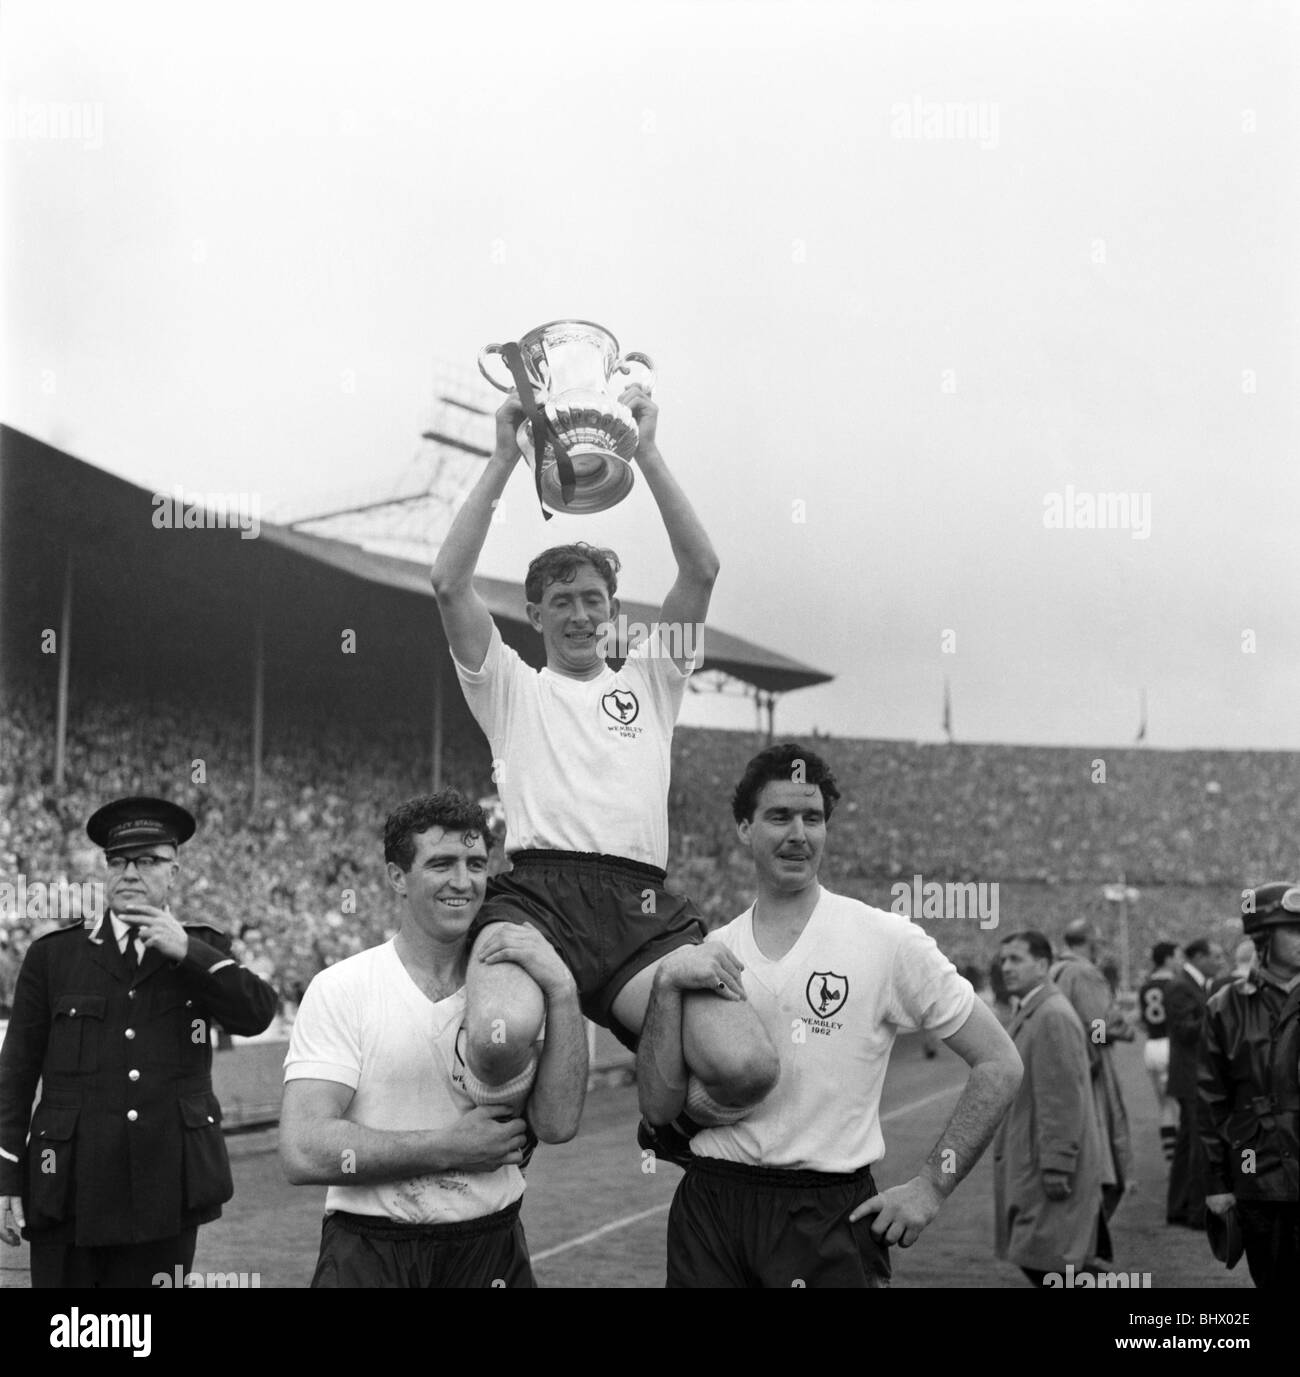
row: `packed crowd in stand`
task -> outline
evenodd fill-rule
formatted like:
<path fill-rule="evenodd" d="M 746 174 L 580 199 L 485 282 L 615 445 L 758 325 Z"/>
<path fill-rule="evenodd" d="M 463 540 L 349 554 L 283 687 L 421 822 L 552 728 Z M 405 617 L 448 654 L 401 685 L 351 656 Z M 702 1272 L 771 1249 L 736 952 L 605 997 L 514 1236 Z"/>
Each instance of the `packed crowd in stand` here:
<path fill-rule="evenodd" d="M 428 738 L 402 725 L 358 727 L 309 710 L 267 724 L 260 802 L 251 808 L 250 731 L 246 717 L 227 705 L 116 697 L 102 686 L 97 697 L 77 697 L 69 718 L 65 788 L 52 787 L 54 724 L 49 694 L 9 692 L 0 737 L 0 881 L 77 882 L 99 878 L 101 859 L 84 834 L 85 819 L 106 799 L 134 793 L 159 794 L 192 810 L 201 830 L 186 855 L 182 902 L 199 907 L 240 941 L 237 948 L 292 1006 L 317 970 L 385 938 L 396 922 L 378 838 L 391 806 L 430 787 Z M 1241 887 L 1296 870 L 1290 843 L 1300 788 L 1295 756 L 1277 753 L 1056 749 L 808 738 L 836 769 L 843 795 L 822 877 L 832 890 L 888 908 L 896 884 L 924 880 L 1000 885 L 1002 930 L 1029 924 L 1051 933 L 1085 913 L 1104 925 L 1115 916 L 1101 889 L 1123 877 L 1141 896 L 1131 909 L 1130 950 L 1136 955 L 1162 935 L 1177 939 L 1233 922 Z M 711 923 L 728 920 L 751 901 L 752 867 L 736 846 L 729 796 L 745 762 L 764 742 L 756 735 L 680 727 L 674 740 L 670 885 L 691 895 Z M 444 736 L 443 780 L 480 799 L 494 792 L 486 744 L 455 715 Z M 926 924 L 957 963 L 986 969 L 998 938 L 973 920 Z M 49 917 L 11 908 L 0 917 L 10 963 Z"/>

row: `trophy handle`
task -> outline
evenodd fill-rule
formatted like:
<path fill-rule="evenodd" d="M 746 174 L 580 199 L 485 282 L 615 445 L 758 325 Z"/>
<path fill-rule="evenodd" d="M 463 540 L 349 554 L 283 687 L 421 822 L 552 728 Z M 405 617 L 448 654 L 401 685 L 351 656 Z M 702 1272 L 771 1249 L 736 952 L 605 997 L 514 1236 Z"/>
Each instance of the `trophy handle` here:
<path fill-rule="evenodd" d="M 504 346 L 500 344 L 488 344 L 479 351 L 478 360 L 478 368 L 483 377 L 494 387 L 503 392 L 507 393 L 512 390 L 513 382 L 501 383 L 489 373 L 485 365 L 485 358 L 493 354 L 500 355 Z"/>
<path fill-rule="evenodd" d="M 635 383 L 643 387 L 647 393 L 652 393 L 656 384 L 657 377 L 652 359 L 647 354 L 637 351 L 629 351 L 620 356 L 612 372 L 629 374 L 629 385 Z M 635 378 L 629 365 L 635 363 L 645 368 L 645 375 L 641 378 Z"/>

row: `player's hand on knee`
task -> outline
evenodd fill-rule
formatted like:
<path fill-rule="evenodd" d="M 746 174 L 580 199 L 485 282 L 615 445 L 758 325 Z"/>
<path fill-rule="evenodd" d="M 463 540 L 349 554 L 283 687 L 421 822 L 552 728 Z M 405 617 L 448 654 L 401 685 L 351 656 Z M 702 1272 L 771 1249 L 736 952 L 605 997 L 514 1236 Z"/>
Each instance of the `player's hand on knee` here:
<path fill-rule="evenodd" d="M 0 1196 L 0 1240 L 11 1246 L 17 1246 L 21 1240 L 19 1231 L 26 1225 L 21 1199 L 17 1196 Z"/>
<path fill-rule="evenodd" d="M 461 1118 L 449 1134 L 449 1153 L 452 1169 L 470 1172 L 491 1171 L 502 1166 L 521 1163 L 526 1143 L 526 1122 L 506 1106 L 476 1106 Z"/>
<path fill-rule="evenodd" d="M 873 1197 L 856 1207 L 849 1216 L 851 1223 L 863 1218 L 875 1218 L 871 1226 L 872 1235 L 883 1244 L 910 1247 L 939 1212 L 944 1198 L 937 1188 L 921 1175 L 903 1184 L 889 1189 Z"/>
<path fill-rule="evenodd" d="M 573 976 L 550 942 L 536 929 L 528 925 L 503 923 L 485 933 L 475 952 L 486 965 L 508 962 L 518 965 L 527 972 L 549 998 L 569 992 L 576 988 Z"/>
<path fill-rule="evenodd" d="M 1231 1193 L 1223 1193 L 1219 1194 L 1207 1195 L 1205 1203 L 1208 1210 L 1212 1213 L 1221 1218 L 1227 1215 L 1235 1206 L 1235 1195 Z"/>
<path fill-rule="evenodd" d="M 729 948 L 718 942 L 706 942 L 701 944 L 679 948 L 664 958 L 662 965 L 664 978 L 680 989 L 709 990 L 729 1000 L 745 1000 L 742 978 L 744 966 Z"/>

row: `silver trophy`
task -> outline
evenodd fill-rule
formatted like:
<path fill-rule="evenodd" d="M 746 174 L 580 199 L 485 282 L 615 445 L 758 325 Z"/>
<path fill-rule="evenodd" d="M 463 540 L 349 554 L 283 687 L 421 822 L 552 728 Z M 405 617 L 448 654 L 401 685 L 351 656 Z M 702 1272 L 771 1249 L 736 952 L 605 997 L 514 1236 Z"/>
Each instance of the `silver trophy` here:
<path fill-rule="evenodd" d="M 621 353 L 617 339 L 600 325 L 583 321 L 554 321 L 526 333 L 518 343 L 522 364 L 538 404 L 563 445 L 572 468 L 572 491 L 566 502 L 555 445 L 548 436 L 540 460 L 536 454 L 531 421 L 522 422 L 517 436 L 520 449 L 534 468 L 540 498 L 553 512 L 590 515 L 618 504 L 631 490 L 635 481 L 632 463 L 638 440 L 638 427 L 630 409 L 617 400 L 618 393 L 633 382 L 651 391 L 656 380 L 652 360 L 641 352 Z M 492 376 L 484 362 L 491 354 L 502 356 L 509 346 L 490 343 L 479 352 L 479 370 L 494 387 L 508 393 L 514 384 Z"/>

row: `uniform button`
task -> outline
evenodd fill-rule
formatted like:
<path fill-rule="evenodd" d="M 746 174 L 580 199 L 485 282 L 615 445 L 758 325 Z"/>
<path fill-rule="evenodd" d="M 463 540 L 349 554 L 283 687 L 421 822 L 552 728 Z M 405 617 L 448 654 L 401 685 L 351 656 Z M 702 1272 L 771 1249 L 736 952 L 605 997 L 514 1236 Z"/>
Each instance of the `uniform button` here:
<path fill-rule="evenodd" d="M 140 1077 L 140 1073 L 138 1069 L 131 1069 L 128 1073 L 128 1079 L 133 1082 L 138 1081 Z"/>
<path fill-rule="evenodd" d="M 211 1124 L 215 1122 L 214 1117 L 208 1114 L 207 1119 L 207 1123 Z"/>
<path fill-rule="evenodd" d="M 135 1038 L 135 1031 L 131 1028 L 126 1028 L 124 1035 L 126 1039 L 131 1040 Z"/>
<path fill-rule="evenodd" d="M 134 988 L 128 990 L 127 994 L 129 999 L 134 999 L 136 996 L 136 992 Z"/>
<path fill-rule="evenodd" d="M 188 999 L 184 1002 L 186 1007 L 192 1007 L 192 1000 Z"/>
<path fill-rule="evenodd" d="M 127 1120 L 134 1123 L 138 1118 L 138 1112 L 133 1109 L 127 1112 Z"/>
<path fill-rule="evenodd" d="M 76 1016 L 76 1008 L 72 1007 L 69 1012 L 69 1016 Z"/>

